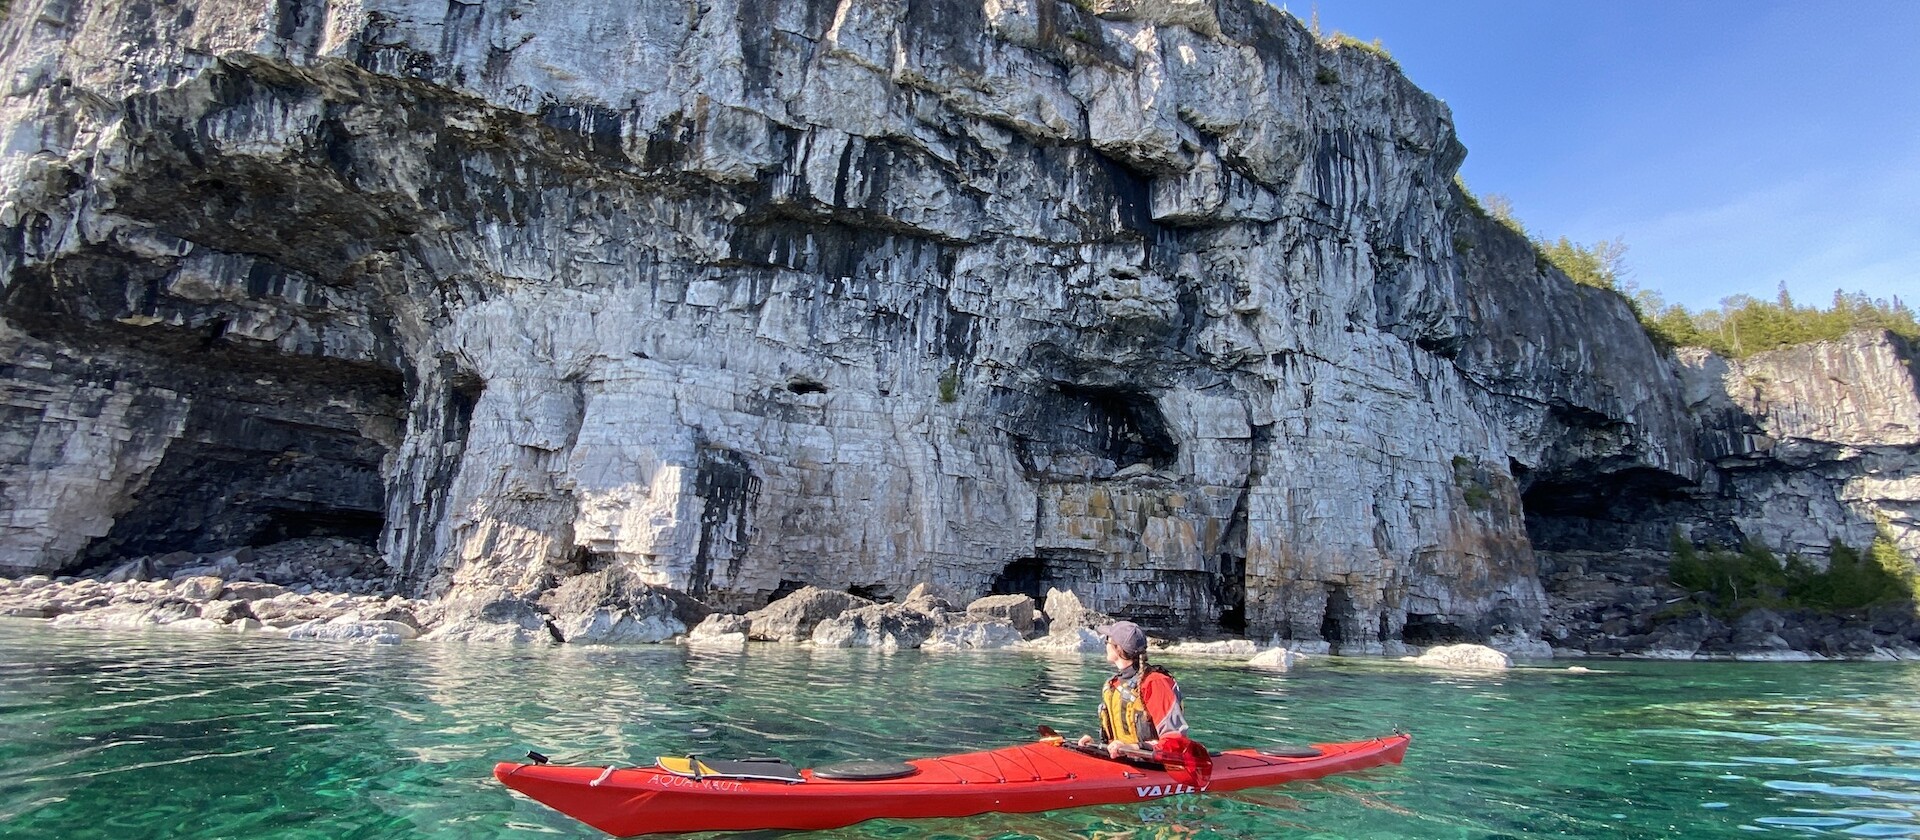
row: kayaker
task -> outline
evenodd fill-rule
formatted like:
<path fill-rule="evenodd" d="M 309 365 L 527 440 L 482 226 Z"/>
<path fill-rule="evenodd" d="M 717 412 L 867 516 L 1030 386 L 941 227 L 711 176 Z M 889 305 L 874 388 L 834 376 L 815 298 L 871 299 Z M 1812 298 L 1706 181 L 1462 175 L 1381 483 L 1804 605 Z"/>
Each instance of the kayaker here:
<path fill-rule="evenodd" d="M 1106 641 L 1106 659 L 1120 672 L 1105 685 L 1099 712 L 1102 736 L 1109 756 L 1118 758 L 1123 748 L 1152 751 L 1161 738 L 1177 732 L 1183 739 L 1188 728 L 1181 706 L 1181 693 L 1177 683 L 1167 670 L 1146 661 L 1147 639 L 1145 632 L 1134 622 L 1118 621 L 1099 631 Z M 1085 735 L 1079 740 L 1082 746 L 1093 744 L 1093 736 Z"/>

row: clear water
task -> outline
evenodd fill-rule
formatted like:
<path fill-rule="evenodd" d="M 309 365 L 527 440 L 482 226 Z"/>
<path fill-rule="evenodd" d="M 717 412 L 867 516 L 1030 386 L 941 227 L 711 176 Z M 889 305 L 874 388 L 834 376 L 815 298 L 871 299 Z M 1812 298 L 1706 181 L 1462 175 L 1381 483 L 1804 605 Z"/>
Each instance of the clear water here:
<path fill-rule="evenodd" d="M 229 838 L 598 837 L 596 832 L 505 790 L 490 778 L 491 765 L 536 748 L 563 762 L 648 763 L 656 754 L 778 755 L 804 765 L 856 757 L 904 758 L 994 746 L 1026 739 L 1036 724 L 1084 732 L 1104 663 L 1009 654 L 892 654 L 755 646 L 741 653 L 674 648 L 474 648 L 420 644 L 381 648 L 173 634 L 53 632 L 32 621 L 0 621 L 0 836 L 7 838 Z M 1565 663 L 1485 677 L 1440 675 L 1379 663 L 1323 663 L 1282 675 L 1176 661 L 1197 737 L 1213 747 L 1365 737 L 1402 725 L 1416 735 L 1405 766 L 1289 787 L 1048 813 L 914 822 L 879 821 L 802 838 L 1555 838 L 1800 836 L 1920 837 L 1920 666 L 1908 664 L 1709 664 L 1590 661 L 1603 674 L 1569 675 Z"/>

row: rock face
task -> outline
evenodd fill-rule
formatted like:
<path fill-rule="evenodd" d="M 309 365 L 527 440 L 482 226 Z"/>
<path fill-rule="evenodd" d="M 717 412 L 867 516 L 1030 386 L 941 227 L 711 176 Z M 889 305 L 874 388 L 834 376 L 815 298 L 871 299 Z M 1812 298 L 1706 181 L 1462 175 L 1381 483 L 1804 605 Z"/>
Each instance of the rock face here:
<path fill-rule="evenodd" d="M 1219 629 L 1350 649 L 1538 631 L 1546 604 L 1533 548 L 1608 530 L 1620 498 L 1652 509 L 1695 490 L 1731 500 L 1686 516 L 1799 541 L 1906 492 L 1861 479 L 1859 497 L 1788 522 L 1783 512 L 1840 480 L 1780 471 L 1764 486 L 1721 479 L 1733 425 L 1701 427 L 1693 387 L 1641 334 L 1623 300 L 1543 270 L 1525 242 L 1472 211 L 1451 180 L 1463 156 L 1446 109 L 1378 56 L 1321 43 L 1286 13 L 1250 0 L 966 0 L 559 4 L 227 1 L 147 8 L 94 0 L 14 0 L 0 19 L 0 137 L 0 574 L 62 573 L 147 555 L 326 537 L 376 545 L 401 589 L 449 598 L 449 625 L 504 616 L 514 637 L 549 633 L 530 601 L 572 577 L 609 568 L 737 612 L 810 584 L 887 600 L 922 580 L 962 597 L 1073 588 L 1091 608 L 1171 632 Z M 1833 442 L 1833 477 L 1875 458 L 1910 465 L 1913 446 Z M 1712 416 L 1824 423 L 1777 409 L 1786 392 Z"/>

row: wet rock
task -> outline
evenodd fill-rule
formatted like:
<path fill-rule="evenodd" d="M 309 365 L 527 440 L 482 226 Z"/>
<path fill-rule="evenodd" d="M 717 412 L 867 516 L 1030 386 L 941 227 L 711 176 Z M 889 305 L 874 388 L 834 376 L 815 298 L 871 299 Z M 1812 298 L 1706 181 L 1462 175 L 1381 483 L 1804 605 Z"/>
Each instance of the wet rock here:
<path fill-rule="evenodd" d="M 460 592 L 442 603 L 443 613 L 440 623 L 421 638 L 433 641 L 454 641 L 487 643 L 504 642 L 519 643 L 561 641 L 559 631 L 550 626 L 548 617 L 534 602 L 514 595 L 504 588 L 481 588 Z"/>
<path fill-rule="evenodd" d="M 1468 644 L 1457 644 L 1434 647 L 1418 656 L 1403 660 L 1424 667 L 1458 671 L 1498 671 L 1510 669 L 1513 663 L 1506 653 L 1482 645 Z"/>
<path fill-rule="evenodd" d="M 208 602 L 202 605 L 200 613 L 201 618 L 226 624 L 244 620 L 257 620 L 246 602 L 226 600 Z"/>
<path fill-rule="evenodd" d="M 895 604 L 877 604 L 847 611 L 837 616 L 819 621 L 814 627 L 810 639 L 814 646 L 829 648 L 867 647 L 891 650 L 919 648 L 935 630 L 933 617 L 908 606 Z"/>
<path fill-rule="evenodd" d="M 397 644 L 416 637 L 415 629 L 399 622 L 379 621 L 335 621 L 325 622 L 315 621 L 302 624 L 289 629 L 286 637 L 292 640 L 330 642 L 360 642 L 376 644 Z"/>
<path fill-rule="evenodd" d="M 191 620 L 200 620 L 200 605 L 186 600 L 169 598 L 161 601 L 111 604 L 94 609 L 60 615 L 51 620 L 52 626 L 63 628 L 107 629 L 146 629 L 177 624 Z M 187 629 L 198 625 L 187 625 Z"/>
<path fill-rule="evenodd" d="M 1083 627 L 1059 632 L 1051 632 L 1047 635 L 1023 642 L 1022 649 L 1045 653 L 1097 654 L 1105 651 L 1105 641 L 1095 630 Z"/>
<path fill-rule="evenodd" d="M 983 621 L 1000 620 L 1012 624 L 1024 638 L 1034 633 L 1036 607 L 1032 597 L 1022 594 L 981 597 L 967 605 L 966 612 L 970 620 Z"/>
<path fill-rule="evenodd" d="M 765 607 L 745 614 L 750 623 L 749 637 L 754 640 L 771 641 L 798 642 L 810 640 L 818 623 L 851 610 L 874 605 L 872 601 L 846 593 L 807 586 Z"/>
<path fill-rule="evenodd" d="M 1229 640 L 1180 642 L 1167 645 L 1155 651 L 1155 655 L 1161 654 L 1204 658 L 1247 659 L 1254 656 L 1259 652 L 1256 644 L 1250 640 L 1240 639 Z"/>
<path fill-rule="evenodd" d="M 1021 644 L 1025 635 L 1013 624 L 1004 620 L 958 622 L 939 627 L 921 644 L 921 648 L 927 650 L 981 650 L 1014 648 Z"/>
<path fill-rule="evenodd" d="M 1298 663 L 1307 657 L 1285 648 L 1270 648 L 1258 653 L 1248 660 L 1248 665 L 1255 668 L 1285 672 L 1290 670 Z"/>
<path fill-rule="evenodd" d="M 603 644 L 656 643 L 685 634 L 690 624 L 696 624 L 706 617 L 708 611 L 695 600 L 675 591 L 647 583 L 618 566 L 569 578 L 541 601 L 563 639 L 570 643 Z"/>
<path fill-rule="evenodd" d="M 687 633 L 687 642 L 691 645 L 721 647 L 744 647 L 748 640 L 748 632 L 752 623 L 743 615 L 715 613 L 709 616 Z"/>

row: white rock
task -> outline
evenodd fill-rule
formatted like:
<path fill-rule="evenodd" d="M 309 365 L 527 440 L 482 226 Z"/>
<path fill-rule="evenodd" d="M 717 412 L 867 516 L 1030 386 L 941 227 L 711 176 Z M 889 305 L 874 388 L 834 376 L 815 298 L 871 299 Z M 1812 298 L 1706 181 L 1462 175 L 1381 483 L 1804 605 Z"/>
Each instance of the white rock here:
<path fill-rule="evenodd" d="M 367 642 L 379 644 L 396 644 L 416 637 L 417 631 L 404 623 L 389 621 L 373 621 L 338 623 L 315 620 L 288 629 L 287 638 L 294 640 L 332 642 Z"/>
<path fill-rule="evenodd" d="M 1271 648 L 1255 654 L 1248 662 L 1249 667 L 1280 671 L 1290 671 L 1297 663 L 1306 657 L 1285 648 Z"/>
<path fill-rule="evenodd" d="M 1242 639 L 1232 639 L 1207 642 L 1182 642 L 1169 645 L 1152 653 L 1192 657 L 1246 659 L 1253 656 L 1260 651 L 1253 641 Z"/>
<path fill-rule="evenodd" d="M 1419 656 L 1405 660 L 1424 667 L 1461 671 L 1496 671 L 1510 669 L 1513 664 L 1507 654 L 1489 647 L 1473 644 L 1457 644 L 1430 648 Z"/>
<path fill-rule="evenodd" d="M 687 633 L 686 625 L 671 616 L 655 614 L 635 615 L 624 610 L 601 608 L 588 613 L 571 615 L 555 623 L 568 644 L 646 644 L 664 642 Z"/>
<path fill-rule="evenodd" d="M 963 622 L 940 627 L 920 646 L 926 650 L 1003 649 L 1021 646 L 1023 636 L 1017 627 L 1008 621 L 997 621 Z"/>
<path fill-rule="evenodd" d="M 1105 641 L 1095 630 L 1087 628 L 1078 628 L 1062 633 L 1055 633 L 1047 636 L 1025 641 L 1020 645 L 1021 649 L 1046 653 L 1077 653 L 1082 654 L 1105 653 Z"/>

